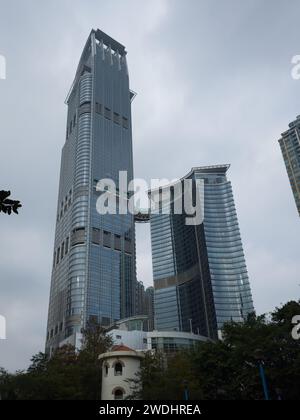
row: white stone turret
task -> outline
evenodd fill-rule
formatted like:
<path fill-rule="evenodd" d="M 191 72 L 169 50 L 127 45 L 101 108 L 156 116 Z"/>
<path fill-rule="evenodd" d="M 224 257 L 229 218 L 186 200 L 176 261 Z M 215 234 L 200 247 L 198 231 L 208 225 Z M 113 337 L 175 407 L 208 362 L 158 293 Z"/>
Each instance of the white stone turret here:
<path fill-rule="evenodd" d="M 120 400 L 125 399 L 132 394 L 132 383 L 127 381 L 131 379 L 136 379 L 136 374 L 139 372 L 141 361 L 144 357 L 144 353 L 135 351 L 124 345 L 113 346 L 110 352 L 100 354 L 99 359 L 103 361 L 102 370 L 102 387 L 101 400 Z"/>

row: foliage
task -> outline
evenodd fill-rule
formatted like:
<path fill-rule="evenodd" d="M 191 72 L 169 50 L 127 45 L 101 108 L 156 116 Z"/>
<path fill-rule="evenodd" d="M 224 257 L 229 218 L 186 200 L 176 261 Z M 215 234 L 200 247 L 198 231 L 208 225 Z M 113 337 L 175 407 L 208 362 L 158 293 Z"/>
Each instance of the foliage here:
<path fill-rule="evenodd" d="M 7 199 L 11 194 L 11 192 L 9 191 L 2 191 L 4 190 L 0 191 L 0 213 L 2 212 L 7 214 L 9 215 L 13 212 L 17 214 L 18 214 L 18 209 L 22 206 L 20 202 L 21 201 Z"/>
<path fill-rule="evenodd" d="M 99 400 L 101 396 L 101 364 L 97 357 L 102 353 L 108 350 L 112 344 L 111 338 L 105 335 L 103 330 L 99 325 L 94 325 L 87 328 L 83 333 L 83 349 L 77 352 L 73 346 L 65 346 L 58 349 L 56 351 L 50 359 L 43 353 L 39 353 L 32 357 L 30 366 L 26 372 L 18 372 L 12 375 L 1 369 L 0 372 L 0 394 L 2 399 L 15 400 Z"/>
<path fill-rule="evenodd" d="M 223 327 L 223 341 L 202 343 L 191 351 L 178 352 L 175 356 L 167 358 L 164 368 L 161 362 L 161 356 L 148 354 L 143 363 L 139 375 L 131 382 L 132 396 L 143 399 L 162 400 L 177 400 L 183 399 L 185 383 L 188 389 L 190 399 L 197 399 L 218 400 L 222 399 L 237 400 L 259 400 L 264 398 L 263 390 L 259 370 L 259 364 L 263 363 L 267 379 L 271 398 L 291 400 L 300 398 L 300 340 L 294 340 L 291 335 L 292 326 L 291 321 L 294 315 L 300 314 L 300 302 L 290 302 L 280 308 L 276 308 L 269 321 L 265 316 L 256 316 L 252 313 L 243 324 L 231 322 Z"/>
<path fill-rule="evenodd" d="M 193 349 L 182 351 L 168 356 L 159 352 L 146 354 L 139 373 L 129 381 L 132 392 L 131 399 L 157 400 L 183 400 L 187 389 L 189 399 L 225 400 L 262 400 L 264 396 L 259 370 L 259 364 L 263 364 L 267 379 L 271 399 L 300 400 L 300 340 L 294 340 L 291 335 L 293 317 L 300 314 L 300 302 L 290 302 L 273 312 L 270 317 L 250 315 L 244 323 L 228 323 L 223 328 L 223 341 L 202 343 Z M 111 340 L 98 325 L 88 326 L 84 332 L 83 349 L 77 353 L 73 347 L 68 346 L 59 348 L 50 360 L 42 353 L 35 355 L 27 372 L 18 372 L 12 375 L 0 368 L 0 398 L 5 399 L 85 400 L 99 400 L 101 393 L 101 365 L 97 356 L 109 349 L 112 344 Z"/>

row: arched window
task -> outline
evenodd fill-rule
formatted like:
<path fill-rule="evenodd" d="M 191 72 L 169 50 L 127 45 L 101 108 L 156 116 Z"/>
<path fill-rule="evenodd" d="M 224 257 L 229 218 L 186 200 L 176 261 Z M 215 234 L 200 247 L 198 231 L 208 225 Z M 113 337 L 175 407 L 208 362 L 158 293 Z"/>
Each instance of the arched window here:
<path fill-rule="evenodd" d="M 113 391 L 114 395 L 114 399 L 117 400 L 123 400 L 124 398 L 124 393 L 125 393 L 123 389 L 121 388 L 117 388 Z"/>
<path fill-rule="evenodd" d="M 109 364 L 107 363 L 105 363 L 103 367 L 104 371 L 104 376 L 107 377 L 108 375 L 109 368 Z"/>
<path fill-rule="evenodd" d="M 121 363 L 119 362 L 118 361 L 115 365 L 115 376 L 122 376 L 123 372 L 123 367 Z"/>

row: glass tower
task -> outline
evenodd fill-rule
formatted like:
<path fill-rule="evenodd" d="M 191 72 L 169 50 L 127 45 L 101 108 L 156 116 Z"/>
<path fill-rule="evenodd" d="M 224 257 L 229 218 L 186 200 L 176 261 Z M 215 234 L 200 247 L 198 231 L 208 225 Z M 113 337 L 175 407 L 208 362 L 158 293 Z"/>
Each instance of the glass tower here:
<path fill-rule="evenodd" d="M 136 281 L 134 217 L 130 214 L 124 215 L 100 215 L 96 209 L 96 203 L 100 194 L 96 189 L 97 182 L 104 178 L 112 179 L 118 187 L 119 171 L 126 171 L 129 183 L 133 178 L 132 136 L 131 125 L 131 101 L 134 95 L 130 90 L 125 47 L 100 30 L 92 30 L 82 54 L 74 81 L 66 100 L 68 108 L 66 138 L 62 152 L 53 263 L 48 320 L 46 349 L 48 352 L 55 348 L 64 340 L 75 335 L 91 321 L 96 321 L 104 326 L 122 318 L 134 315 L 135 285 Z"/>
<path fill-rule="evenodd" d="M 298 211 L 300 217 L 300 116 L 298 116 L 296 120 L 289 124 L 289 130 L 283 133 L 281 138 L 279 141 L 287 171 L 293 193 Z"/>
<path fill-rule="evenodd" d="M 166 330 L 191 331 L 212 338 L 216 338 L 218 332 L 226 321 L 243 321 L 247 315 L 254 310 L 242 243 L 231 185 L 226 176 L 229 165 L 193 168 L 189 174 L 180 181 L 191 179 L 195 189 L 199 179 L 204 185 L 201 195 L 204 219 L 200 224 L 193 226 L 186 225 L 186 214 L 177 214 L 173 211 L 168 214 L 150 214 L 153 263 L 153 270 L 155 293 L 155 314 L 156 330 Z"/>

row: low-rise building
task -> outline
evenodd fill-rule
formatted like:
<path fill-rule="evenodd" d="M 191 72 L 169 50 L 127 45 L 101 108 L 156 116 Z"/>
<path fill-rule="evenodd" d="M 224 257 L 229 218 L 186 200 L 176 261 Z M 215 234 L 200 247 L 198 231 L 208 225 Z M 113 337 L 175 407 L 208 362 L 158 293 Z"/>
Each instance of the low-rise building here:
<path fill-rule="evenodd" d="M 103 361 L 102 370 L 102 383 L 101 400 L 123 400 L 129 397 L 132 393 L 131 384 L 130 379 L 136 379 L 136 376 L 140 369 L 141 361 L 144 357 L 144 353 L 136 351 L 124 345 L 116 345 L 108 352 L 100 355 L 99 359 Z"/>

